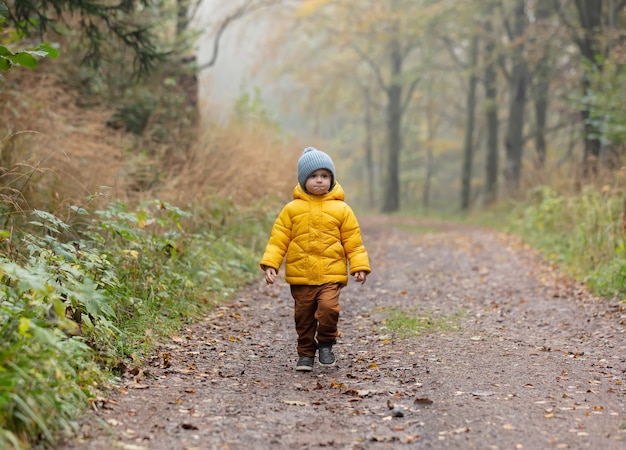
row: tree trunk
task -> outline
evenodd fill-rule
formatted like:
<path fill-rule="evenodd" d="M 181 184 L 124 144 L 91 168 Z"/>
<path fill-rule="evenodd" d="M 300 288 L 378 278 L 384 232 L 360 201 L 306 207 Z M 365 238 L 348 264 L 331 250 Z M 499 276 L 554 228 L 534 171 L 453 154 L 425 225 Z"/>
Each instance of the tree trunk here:
<path fill-rule="evenodd" d="M 469 65 L 471 73 L 468 82 L 468 90 L 466 102 L 466 124 L 464 144 L 464 154 L 462 170 L 462 184 L 461 207 L 462 211 L 466 211 L 470 208 L 471 188 L 472 170 L 474 151 L 473 139 L 475 123 L 476 89 L 477 80 L 476 71 L 478 56 L 478 35 L 472 36 Z"/>
<path fill-rule="evenodd" d="M 547 115 L 549 92 L 550 68 L 549 62 L 548 45 L 542 45 L 540 48 L 543 53 L 540 57 L 534 74 L 535 84 L 535 103 L 534 101 L 536 126 L 534 139 L 536 148 L 535 167 L 541 170 L 545 167 L 546 155 L 547 152 L 546 145 L 545 133 L 547 121 Z M 544 26 L 552 15 L 552 7 L 551 3 L 544 1 L 537 2 L 535 14 L 537 19 L 537 23 L 540 27 Z"/>
<path fill-rule="evenodd" d="M 528 22 L 524 8 L 525 0 L 516 0 L 516 6 L 513 13 L 514 17 L 513 33 L 514 47 L 512 58 L 513 65 L 510 88 L 509 110 L 507 132 L 505 144 L 506 153 L 505 177 L 508 194 L 514 194 L 520 186 L 523 144 L 524 113 L 526 102 L 526 95 L 528 71 L 528 65 L 523 53 L 524 47 L 521 42 L 514 42 L 526 32 Z"/>
<path fill-rule="evenodd" d="M 434 146 L 434 142 L 437 131 L 438 124 L 435 118 L 436 111 L 434 106 L 435 102 L 432 95 L 432 91 L 429 91 L 428 98 L 426 115 L 427 135 L 425 150 L 425 179 L 422 194 L 422 206 L 424 211 L 428 211 L 430 203 L 430 196 L 433 174 Z"/>
<path fill-rule="evenodd" d="M 497 59 L 496 48 L 496 44 L 492 35 L 492 26 L 490 21 L 487 21 L 485 27 L 487 31 L 488 39 L 485 48 L 485 72 L 484 74 L 487 132 L 486 172 L 485 193 L 485 204 L 492 204 L 497 198 L 499 165 L 498 132 L 499 126 L 497 92 L 497 78 L 496 63 Z"/>
<path fill-rule="evenodd" d="M 371 106 L 371 100 L 369 88 L 365 86 L 364 90 L 365 110 L 364 120 L 365 134 L 364 146 L 366 162 L 366 177 L 368 201 L 368 206 L 370 209 L 374 208 L 375 201 L 374 194 L 374 189 L 375 185 L 374 178 L 373 148 L 372 141 L 372 129 Z"/>
<path fill-rule="evenodd" d="M 580 23 L 583 29 L 583 37 L 576 40 L 583 57 L 598 70 L 602 70 L 602 64 L 598 58 L 601 54 L 599 40 L 602 24 L 602 7 L 603 1 L 599 0 L 576 0 L 575 4 L 578 12 Z M 590 121 L 590 113 L 589 109 L 585 108 L 581 111 L 581 116 L 583 124 L 584 140 L 583 167 L 583 177 L 587 179 L 595 177 L 597 175 L 601 146 L 597 126 Z M 588 74 L 584 73 L 582 82 L 583 98 L 587 96 L 590 88 Z"/>
<path fill-rule="evenodd" d="M 402 145 L 401 136 L 402 114 L 402 86 L 401 82 L 398 78 L 402 70 L 402 57 L 398 41 L 393 41 L 391 45 L 391 81 L 387 89 L 387 141 L 388 145 L 387 152 L 387 161 L 384 186 L 384 195 L 382 212 L 387 213 L 396 212 L 399 208 L 399 199 L 400 195 L 399 180 L 399 159 Z"/>

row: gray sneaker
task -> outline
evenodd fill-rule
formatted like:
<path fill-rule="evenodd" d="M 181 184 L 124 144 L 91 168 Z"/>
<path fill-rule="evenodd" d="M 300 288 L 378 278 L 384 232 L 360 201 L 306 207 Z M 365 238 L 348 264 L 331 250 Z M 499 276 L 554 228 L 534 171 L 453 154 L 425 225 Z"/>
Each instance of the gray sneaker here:
<path fill-rule="evenodd" d="M 297 363 L 295 370 L 298 371 L 312 371 L 314 363 L 314 358 L 312 357 L 303 356 L 301 357 L 300 357 Z"/>
<path fill-rule="evenodd" d="M 335 361 L 336 361 L 334 353 L 332 351 L 332 344 L 327 344 L 325 345 L 321 345 L 318 347 L 319 355 L 318 357 L 320 365 L 327 367 L 335 365 Z"/>

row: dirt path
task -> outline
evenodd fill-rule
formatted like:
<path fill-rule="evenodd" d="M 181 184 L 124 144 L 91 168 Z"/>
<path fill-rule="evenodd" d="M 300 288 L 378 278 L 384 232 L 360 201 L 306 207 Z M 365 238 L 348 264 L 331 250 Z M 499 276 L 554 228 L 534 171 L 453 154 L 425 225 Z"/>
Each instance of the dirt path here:
<path fill-rule="evenodd" d="M 365 286 L 350 284 L 342 294 L 341 338 L 336 348 L 338 367 L 299 374 L 293 370 L 296 359 L 291 297 L 284 282 L 269 288 L 259 281 L 200 323 L 173 337 L 138 375 L 125 379 L 124 387 L 113 392 L 107 401 L 99 401 L 97 415 L 109 424 L 109 432 L 88 419 L 82 427 L 80 438 L 63 449 L 312 449 L 465 448 L 490 449 L 626 449 L 626 311 L 615 304 L 594 299 L 579 286 L 567 280 L 506 237 L 475 229 L 438 227 L 427 229 L 408 222 L 393 228 L 382 219 L 361 221 L 374 272 Z M 421 336 L 401 338 L 385 328 L 385 321 L 399 309 L 431 320 L 432 328 Z"/>

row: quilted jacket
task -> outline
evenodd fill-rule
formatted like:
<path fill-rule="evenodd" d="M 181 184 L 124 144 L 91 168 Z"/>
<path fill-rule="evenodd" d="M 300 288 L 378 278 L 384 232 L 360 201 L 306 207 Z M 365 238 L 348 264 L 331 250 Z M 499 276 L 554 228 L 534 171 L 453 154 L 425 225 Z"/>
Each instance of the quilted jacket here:
<path fill-rule="evenodd" d="M 293 191 L 293 200 L 282 209 L 273 226 L 269 240 L 260 264 L 261 268 L 272 267 L 278 271 L 285 257 L 285 281 L 293 285 L 319 285 L 329 283 L 339 283 L 346 286 L 348 279 L 348 266 L 351 274 L 360 271 L 371 272 L 368 255 L 363 244 L 359 225 L 355 215 L 349 205 L 344 202 L 344 190 L 339 184 L 335 183 L 334 187 L 327 193 L 321 196 L 308 194 L 298 184 Z"/>

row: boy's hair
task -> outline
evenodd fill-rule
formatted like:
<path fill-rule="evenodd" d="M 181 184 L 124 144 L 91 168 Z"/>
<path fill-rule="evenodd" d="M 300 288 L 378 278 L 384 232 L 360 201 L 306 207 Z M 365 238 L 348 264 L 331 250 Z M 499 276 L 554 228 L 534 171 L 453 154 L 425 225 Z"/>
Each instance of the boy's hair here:
<path fill-rule="evenodd" d="M 306 186 L 305 188 L 306 181 L 310 174 L 319 169 L 326 169 L 330 171 L 332 176 L 331 183 L 331 189 L 334 185 L 335 181 L 335 167 L 333 162 L 329 155 L 313 147 L 307 147 L 304 151 L 298 162 L 298 181 L 302 189 L 306 191 Z"/>

